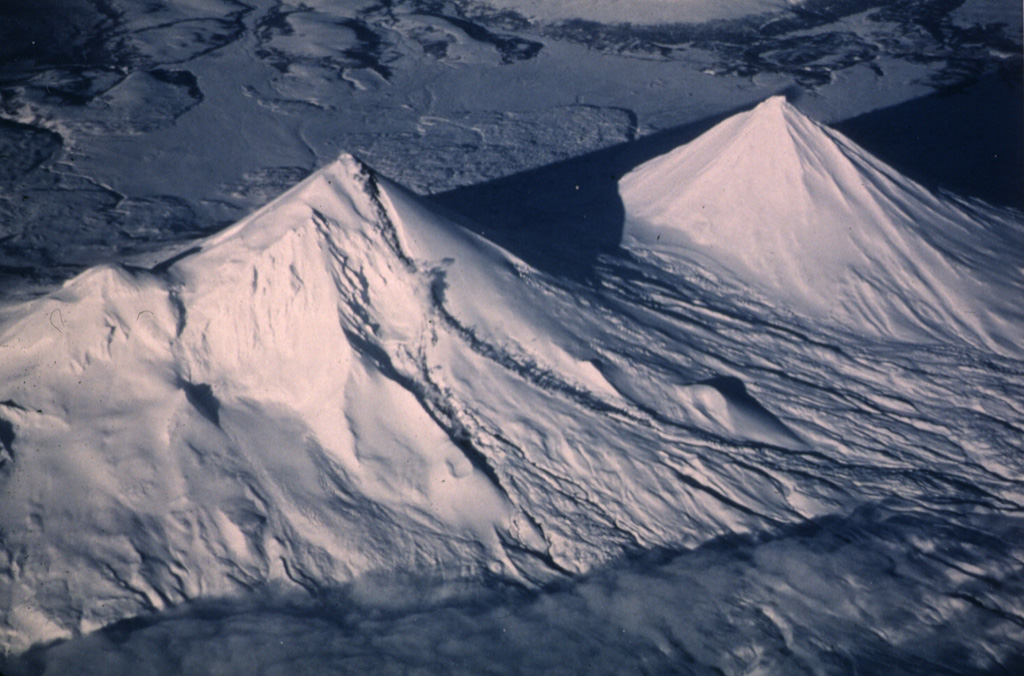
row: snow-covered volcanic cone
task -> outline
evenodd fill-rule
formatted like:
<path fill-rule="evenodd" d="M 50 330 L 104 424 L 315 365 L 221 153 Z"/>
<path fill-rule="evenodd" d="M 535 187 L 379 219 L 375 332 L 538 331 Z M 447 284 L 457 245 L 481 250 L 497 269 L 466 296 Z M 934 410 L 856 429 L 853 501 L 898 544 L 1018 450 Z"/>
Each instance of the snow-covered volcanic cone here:
<path fill-rule="evenodd" d="M 556 671 L 593 650 L 606 673 L 623 673 L 639 651 L 657 674 L 693 662 L 713 673 L 748 673 L 763 662 L 771 674 L 804 670 L 840 654 L 844 664 L 876 664 L 880 654 L 919 664 L 955 627 L 960 664 L 1002 666 L 1015 656 L 1006 638 L 1019 630 L 1024 466 L 1019 452 L 1021 361 L 989 350 L 1015 326 L 987 287 L 1010 273 L 990 260 L 1013 217 L 931 196 L 775 99 L 633 173 L 622 184 L 630 221 L 625 226 L 630 247 L 669 247 L 651 266 L 642 257 L 611 256 L 597 262 L 588 286 L 542 273 L 428 209 L 413 195 L 345 155 L 233 227 L 153 266 L 107 265 L 87 271 L 44 298 L 8 307 L 0 315 L 0 651 L 24 671 L 141 672 L 140 661 L 157 660 L 158 672 L 226 649 L 235 672 L 248 662 L 329 650 L 310 672 L 333 672 L 332 660 L 413 646 L 405 666 L 443 659 L 423 645 L 464 640 L 466 665 L 493 665 L 492 646 L 505 642 L 508 654 L 530 654 L 538 671 Z M 824 321 L 808 326 L 738 295 L 727 273 L 811 312 L 835 295 L 842 321 L 885 334 L 854 337 Z M 535 595 L 462 624 L 445 600 L 516 589 Z M 264 599 L 344 599 L 345 625 L 261 606 Z M 253 639 L 248 610 L 271 623 L 273 642 Z M 414 607 L 418 614 L 380 625 L 378 609 Z M 78 663 L 73 656 L 90 645 L 104 660 Z M 726 280 L 721 285 L 692 271 L 707 265 Z M 407 640 L 418 631 L 437 631 L 444 639 Z M 292 641 L 276 640 L 281 616 Z M 907 606 L 927 608 L 911 623 Z"/>
<path fill-rule="evenodd" d="M 901 338 L 957 337 L 1002 350 L 1016 351 L 1022 342 L 1024 281 L 1019 257 L 1006 256 L 1008 251 L 1021 250 L 1022 236 L 1018 215 L 932 193 L 882 163 L 842 135 L 806 117 L 782 97 L 772 97 L 748 112 L 731 117 L 694 141 L 635 169 L 621 180 L 620 191 L 627 215 L 623 242 L 627 247 L 663 250 L 759 290 L 781 306 L 848 325 L 862 331 Z"/>
<path fill-rule="evenodd" d="M 406 571 L 450 580 L 492 574 L 527 585 L 582 571 L 630 547 L 692 542 L 794 513 L 784 493 L 773 490 L 728 498 L 728 486 L 709 491 L 687 478 L 693 468 L 665 469 L 666 433 L 648 411 L 636 410 L 596 368 L 598 353 L 588 339 L 602 335 L 604 319 L 503 251 L 424 209 L 413 196 L 347 157 L 323 169 L 251 217 L 153 269 L 105 266 L 83 273 L 53 295 L 8 311 L 0 338 L 6 356 L 0 367 L 0 414 L 11 434 L 1 498 L 6 573 L 0 587 L 11 606 L 4 619 L 3 645 L 8 649 L 100 627 L 112 621 L 199 597 L 230 595 L 275 582 L 323 588 Z M 636 385 L 632 389 L 670 388 L 672 420 L 744 439 L 801 446 L 798 438 L 743 391 L 680 383 Z M 629 381 L 628 364 L 615 377 Z"/>

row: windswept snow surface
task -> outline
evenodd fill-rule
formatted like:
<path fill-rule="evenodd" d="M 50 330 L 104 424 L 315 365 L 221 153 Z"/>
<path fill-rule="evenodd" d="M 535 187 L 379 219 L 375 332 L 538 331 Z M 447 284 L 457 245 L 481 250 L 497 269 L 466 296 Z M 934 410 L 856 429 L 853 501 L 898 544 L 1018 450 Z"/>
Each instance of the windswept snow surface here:
<path fill-rule="evenodd" d="M 642 165 L 623 178 L 619 187 L 626 211 L 625 246 L 670 252 L 670 257 L 710 268 L 760 291 L 784 307 L 873 334 L 899 338 L 932 337 L 942 341 L 959 338 L 997 350 L 1019 354 L 1024 334 L 1024 272 L 1019 254 L 1024 246 L 1018 212 L 997 210 L 933 194 L 882 163 L 842 135 L 806 117 L 779 95 L 727 120 L 694 141 Z"/>
<path fill-rule="evenodd" d="M 605 255 L 586 284 L 550 277 L 432 211 L 412 194 L 345 155 L 247 219 L 150 268 L 113 265 L 91 269 L 49 296 L 6 308 L 0 318 L 0 635 L 5 669 L 17 673 L 399 673 L 420 668 L 439 673 L 851 673 L 1010 673 L 1021 663 L 1024 620 L 1024 457 L 1021 453 L 1024 362 L 976 340 L 903 340 L 787 311 L 722 277 L 735 258 L 676 259 L 686 239 L 674 239 L 668 253 Z M 687 147 L 743 148 L 751 124 L 800 129 L 826 164 L 808 175 L 820 204 L 860 183 L 841 171 L 827 189 L 827 169 L 846 169 L 816 139 L 825 132 L 774 100 Z M 646 164 L 624 182 L 628 213 L 637 214 L 628 186 L 644 186 L 653 215 L 677 208 Z M 908 239 L 896 198 L 874 202 L 880 220 L 850 226 L 883 228 L 900 256 Z M 972 268 L 974 240 L 940 219 L 935 249 Z M 722 209 L 753 174 L 708 170 L 707 192 Z M 798 261 L 813 272 L 862 252 L 811 245 Z M 778 209 L 807 205 L 799 183 L 776 183 Z M 952 218 L 948 201 L 917 192 L 939 219 Z M 804 151 L 776 157 L 785 179 Z M 762 213 L 738 200 L 733 207 L 747 219 Z"/>

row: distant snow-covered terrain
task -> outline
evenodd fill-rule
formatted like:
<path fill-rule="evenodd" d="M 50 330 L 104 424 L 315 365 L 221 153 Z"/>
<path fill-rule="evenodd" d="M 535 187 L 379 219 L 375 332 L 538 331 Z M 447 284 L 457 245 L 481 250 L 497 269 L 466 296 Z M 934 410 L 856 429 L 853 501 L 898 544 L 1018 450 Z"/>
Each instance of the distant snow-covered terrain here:
<path fill-rule="evenodd" d="M 487 0 L 481 4 L 497 9 L 511 9 L 528 17 L 550 21 L 554 20 L 577 19 L 593 21 L 649 24 L 664 23 L 694 23 L 714 20 L 731 19 L 773 12 L 797 4 L 798 0 L 658 0 L 560 0 L 556 2 L 544 2 L 540 0 Z"/>
<path fill-rule="evenodd" d="M 726 115 L 782 91 L 802 92 L 801 108 L 827 124 L 855 118 L 850 137 L 929 185 L 1020 208 L 1024 160 L 1021 100 L 1021 8 L 1018 3 L 866 0 L 607 2 L 347 1 L 220 0 L 198 3 L 191 0 L 45 0 L 0 4 L 0 298 L 38 294 L 92 265 L 184 243 L 235 222 L 343 152 L 356 154 L 392 180 L 455 205 L 468 202 L 455 192 L 608 150 L 642 139 L 662 154 Z M 710 8 L 744 15 L 711 21 L 642 22 L 641 8 Z M 587 20 L 588 12 L 605 7 L 631 13 L 620 22 Z M 524 15 L 526 3 L 568 18 L 548 19 Z M 487 210 L 454 209 L 489 228 Z M 649 156 L 614 166 L 615 178 Z"/>
<path fill-rule="evenodd" d="M 1020 213 L 937 197 L 778 98 L 726 120 L 689 144 L 636 168 L 621 181 L 627 249 L 600 253 L 580 279 L 548 274 L 455 223 L 420 198 L 345 154 L 239 223 L 150 264 L 116 263 L 88 269 L 51 294 L 5 307 L 0 318 L 0 557 L 3 665 L 13 673 L 362 672 L 425 669 L 432 672 L 869 673 L 1010 673 L 1021 664 L 1020 629 L 1024 621 L 1024 457 L 1020 452 L 1024 365 L 1014 338 L 1024 323 L 998 290 L 1020 290 L 1022 272 L 997 246 L 1020 247 L 1024 231 Z"/>

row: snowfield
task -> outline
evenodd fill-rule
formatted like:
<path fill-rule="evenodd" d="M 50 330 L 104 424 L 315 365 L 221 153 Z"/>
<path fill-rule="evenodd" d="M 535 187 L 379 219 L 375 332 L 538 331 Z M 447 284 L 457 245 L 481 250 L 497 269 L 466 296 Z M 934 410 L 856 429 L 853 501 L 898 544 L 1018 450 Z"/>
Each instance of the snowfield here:
<path fill-rule="evenodd" d="M 1024 363 L 1020 355 L 1022 269 L 1008 254 L 1024 242 L 1021 213 L 933 194 L 775 97 L 727 120 L 686 146 L 637 167 L 621 180 L 625 249 L 600 255 L 585 279 L 552 277 L 463 227 L 350 155 L 341 156 L 241 222 L 150 265 L 119 263 L 92 268 L 45 297 L 4 307 L 0 321 L 0 645 L 5 673 L 403 673 L 420 668 L 439 673 L 892 673 L 1011 673 L 1022 664 L 1024 613 Z"/>

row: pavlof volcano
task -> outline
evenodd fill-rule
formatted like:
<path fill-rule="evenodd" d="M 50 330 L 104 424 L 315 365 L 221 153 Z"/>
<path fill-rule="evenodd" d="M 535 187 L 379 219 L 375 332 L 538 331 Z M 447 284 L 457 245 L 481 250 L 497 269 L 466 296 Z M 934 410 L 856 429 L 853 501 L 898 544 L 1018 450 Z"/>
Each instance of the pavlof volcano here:
<path fill-rule="evenodd" d="M 1024 493 L 1019 452 L 1021 362 L 1013 355 L 1023 322 L 1011 298 L 1022 289 L 1020 270 L 999 254 L 1022 233 L 1019 215 L 930 193 L 775 97 L 668 154 L 640 166 L 622 180 L 626 250 L 601 258 L 586 284 L 544 273 L 435 212 L 416 196 L 347 155 L 328 165 L 250 217 L 151 267 L 117 263 L 91 269 L 45 297 L 4 309 L 0 323 L 0 595 L 8 609 L 0 622 L 0 646 L 19 670 L 138 619 L 147 628 L 121 642 L 212 620 L 201 604 L 216 601 L 250 618 L 267 598 L 315 604 L 343 597 L 352 628 L 377 621 L 385 613 L 458 613 L 449 604 L 507 592 L 508 617 L 558 625 L 619 581 L 676 597 L 680 609 L 655 618 L 628 598 L 573 622 L 637 620 L 637 646 L 658 669 L 698 661 L 709 670 L 737 671 L 685 608 L 736 593 L 761 610 L 750 626 L 753 652 L 787 639 L 780 669 L 836 651 L 857 656 L 856 638 L 870 634 L 904 659 L 958 625 L 964 653 L 977 662 L 1009 654 L 1005 636 L 1019 629 L 1023 595 L 991 593 L 976 603 L 979 582 L 1019 590 L 1022 540 L 1005 536 L 1020 531 Z M 838 589 L 816 584 L 799 562 L 832 547 Z M 886 592 L 900 578 L 879 561 L 912 567 L 941 549 L 936 562 L 897 595 Z M 907 602 L 935 610 L 909 620 Z M 969 503 L 970 513 L 949 513 L 944 505 Z M 715 572 L 701 572 L 705 557 L 721 561 Z M 227 633 L 235 614 L 218 608 Z M 407 626 L 389 625 L 398 644 Z"/>

